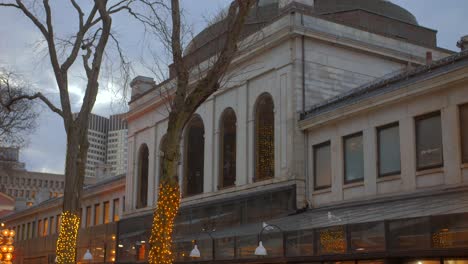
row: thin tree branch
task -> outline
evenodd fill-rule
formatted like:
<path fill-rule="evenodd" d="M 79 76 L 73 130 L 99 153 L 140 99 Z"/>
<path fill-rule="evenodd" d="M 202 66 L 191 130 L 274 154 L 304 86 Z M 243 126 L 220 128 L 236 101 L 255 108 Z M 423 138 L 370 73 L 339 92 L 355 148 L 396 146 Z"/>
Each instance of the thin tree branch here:
<path fill-rule="evenodd" d="M 2 102 L 2 106 L 11 111 L 11 106 L 15 104 L 17 102 L 21 100 L 33 100 L 38 99 L 42 101 L 54 112 L 63 117 L 63 111 L 58 108 L 48 99 L 40 92 L 37 93 L 33 95 L 23 95 L 10 99 L 8 103 L 3 104 Z"/>

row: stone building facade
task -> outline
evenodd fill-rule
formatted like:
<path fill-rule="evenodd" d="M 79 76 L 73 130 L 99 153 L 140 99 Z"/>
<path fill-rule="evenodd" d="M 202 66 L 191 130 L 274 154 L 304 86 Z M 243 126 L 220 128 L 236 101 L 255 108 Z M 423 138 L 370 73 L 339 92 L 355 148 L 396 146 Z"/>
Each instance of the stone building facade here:
<path fill-rule="evenodd" d="M 466 240 L 462 239 L 451 250 L 431 252 L 438 248 L 441 234 L 436 224 L 452 218 L 463 219 L 449 228 L 463 226 L 467 211 L 464 190 L 464 170 L 452 147 L 459 145 L 452 134 L 442 136 L 448 145 L 443 147 L 446 173 L 442 173 L 440 164 L 414 169 L 413 160 L 409 156 L 416 153 L 411 140 L 414 130 L 410 120 L 426 113 L 441 111 L 443 125 L 451 121 L 451 129 L 455 128 L 458 104 L 463 104 L 466 88 L 465 75 L 460 75 L 458 91 L 446 89 L 444 97 L 407 93 L 406 81 L 414 76 L 416 80 L 425 77 L 428 83 L 439 80 L 426 75 L 438 69 L 447 86 L 452 86 L 450 77 L 465 71 L 466 54 L 459 54 L 437 47 L 436 31 L 419 25 L 413 14 L 390 2 L 377 0 L 289 1 L 270 1 L 259 1 L 250 16 L 240 45 L 243 49 L 234 61 L 222 88 L 202 104 L 187 125 L 181 144 L 182 161 L 179 170 L 179 180 L 182 192 L 182 205 L 175 227 L 175 254 L 178 262 L 223 260 L 232 263 L 244 262 L 267 263 L 275 261 L 304 263 L 341 260 L 385 262 L 412 262 L 412 258 L 445 257 L 465 256 Z M 160 91 L 171 92 L 175 77 L 170 66 L 170 79 L 158 84 L 148 77 L 136 77 L 132 84 L 132 98 L 128 115 L 129 131 L 129 164 L 126 181 L 126 213 L 120 224 L 118 262 L 145 261 L 145 247 L 136 252 L 130 250 L 139 241 L 148 239 L 153 207 L 156 203 L 161 159 L 167 123 L 167 96 Z M 223 21 L 207 28 L 194 38 L 184 53 L 187 64 L 194 67 L 192 83 L 208 64 L 207 60 L 216 53 L 223 40 Z M 366 89 L 380 95 L 379 84 L 400 87 L 399 105 L 388 104 L 385 97 L 376 97 L 363 102 L 363 106 L 372 107 L 360 117 L 351 116 L 359 94 L 370 96 Z M 395 131 L 400 131 L 401 146 L 387 149 L 392 154 L 383 170 L 376 176 L 376 146 L 377 130 L 391 143 L 395 138 Z M 262 239 L 269 253 L 266 259 L 258 259 L 253 253 Z M 284 231 L 261 236 L 262 222 L 272 224 Z M 421 233 L 411 234 L 402 225 L 413 222 L 425 224 Z M 421 142 L 420 156 L 428 157 L 442 151 L 442 147 L 426 148 Z M 408 247 L 408 255 L 402 255 L 400 249 L 417 243 L 419 234 L 424 238 L 421 248 Z M 189 256 L 196 242 L 202 258 L 192 260 Z M 434 126 L 438 117 L 434 114 L 427 124 L 421 121 L 421 127 Z M 432 209 L 427 198 L 433 196 L 441 206 Z M 442 107 L 452 108 L 451 115 L 445 118 Z M 440 209 L 453 203 L 457 203 L 458 208 Z M 432 226 L 428 221 L 431 214 L 437 215 Z M 401 102 L 405 96 L 418 103 Z M 316 156 L 322 167 L 315 167 L 313 161 Z M 328 111 L 328 105 L 338 105 L 337 110 Z M 459 73 L 452 68 L 455 63 L 462 69 Z M 398 156 L 400 168 L 393 170 Z M 452 191 L 446 196 L 440 194 L 448 189 Z M 447 103 L 453 97 L 460 101 Z M 427 243 L 432 236 L 437 242 Z M 398 239 L 407 241 L 398 245 Z"/>

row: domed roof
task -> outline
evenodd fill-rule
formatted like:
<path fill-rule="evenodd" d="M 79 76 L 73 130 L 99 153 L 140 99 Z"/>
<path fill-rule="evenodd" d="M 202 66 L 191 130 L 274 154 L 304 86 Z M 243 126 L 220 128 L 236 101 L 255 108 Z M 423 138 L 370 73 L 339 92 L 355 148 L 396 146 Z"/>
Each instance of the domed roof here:
<path fill-rule="evenodd" d="M 360 9 L 364 10 L 384 16 L 399 20 L 410 24 L 419 25 L 414 15 L 405 9 L 389 1 L 383 0 L 315 0 L 315 11 L 321 14 L 342 12 Z"/>

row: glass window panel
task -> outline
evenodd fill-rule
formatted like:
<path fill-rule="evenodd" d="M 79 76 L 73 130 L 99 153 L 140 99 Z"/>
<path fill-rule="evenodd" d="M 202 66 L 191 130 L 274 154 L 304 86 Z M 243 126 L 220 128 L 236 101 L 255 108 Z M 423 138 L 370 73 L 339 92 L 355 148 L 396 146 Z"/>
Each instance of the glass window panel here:
<path fill-rule="evenodd" d="M 193 243 L 191 242 L 177 242 L 179 243 L 175 243 L 175 250 L 174 248 L 175 258 L 176 262 L 186 262 L 191 261 L 190 254 L 190 253 L 193 248 Z"/>
<path fill-rule="evenodd" d="M 396 174 L 399 174 L 401 169 L 400 148 L 399 127 L 398 123 L 390 126 L 383 127 L 378 129 L 378 143 L 379 141 L 378 150 L 379 159 L 378 164 L 379 172 L 379 176 L 384 176 Z"/>
<path fill-rule="evenodd" d="M 149 150 L 147 145 L 143 144 L 140 148 L 139 152 L 138 161 L 138 194 L 136 207 L 139 208 L 143 208 L 147 206 L 148 190 L 148 180 L 149 158 Z"/>
<path fill-rule="evenodd" d="M 204 135 L 205 131 L 203 122 L 199 116 L 197 116 L 192 119 L 187 127 L 186 140 L 185 142 L 186 146 L 185 152 L 186 154 L 185 165 L 184 192 L 185 196 L 197 195 L 203 192 L 204 163 L 204 150 L 205 140 Z"/>
<path fill-rule="evenodd" d="M 97 225 L 101 224 L 100 223 L 100 219 L 101 211 L 100 204 L 95 204 L 94 209 L 94 223 L 92 224 Z"/>
<path fill-rule="evenodd" d="M 445 259 L 444 262 L 444 264 L 468 264 L 468 259 Z"/>
<path fill-rule="evenodd" d="M 256 248 L 258 245 L 258 239 L 257 235 L 250 235 L 252 236 L 247 236 L 237 237 L 236 240 L 236 246 L 237 244 L 236 251 L 236 257 L 241 259 L 244 258 L 250 258 L 254 257 L 254 253 Z"/>
<path fill-rule="evenodd" d="M 364 260 L 362 261 L 358 261 L 358 264 L 385 264 L 385 260 Z"/>
<path fill-rule="evenodd" d="M 265 220 L 270 219 L 271 207 L 271 194 L 270 193 L 257 196 L 247 200 L 246 203 L 246 213 L 245 215 L 246 219 L 246 223 L 256 223 L 261 222 Z M 261 210 L 258 209 L 261 208 Z"/>
<path fill-rule="evenodd" d="M 220 163 L 220 173 L 221 175 L 219 188 L 227 188 L 235 185 L 236 181 L 236 129 L 237 129 L 236 125 L 237 121 L 235 113 L 232 108 L 227 108 L 224 112 L 222 116 L 221 123 L 221 129 L 220 138 L 221 142 L 220 146 L 221 150 L 220 152 L 221 156 Z"/>
<path fill-rule="evenodd" d="M 213 252 L 212 250 L 213 242 L 211 239 L 202 239 L 204 240 L 200 240 L 196 241 L 197 243 L 198 248 L 200 252 L 200 258 L 196 259 L 199 260 L 212 260 Z"/>
<path fill-rule="evenodd" d="M 46 236 L 48 235 L 49 227 L 49 223 L 47 218 L 45 218 L 43 222 L 44 223 L 43 230 L 43 234 L 41 235 Z"/>
<path fill-rule="evenodd" d="M 468 104 L 463 104 L 465 105 L 460 106 L 460 126 L 461 130 L 462 150 L 462 157 L 463 163 L 468 163 Z"/>
<path fill-rule="evenodd" d="M 430 229 L 428 217 L 424 217 L 420 218 L 409 219 L 390 221 L 389 224 L 389 241 L 391 249 L 401 250 L 424 249 L 430 249 Z"/>
<path fill-rule="evenodd" d="M 110 222 L 110 203 L 107 201 L 103 203 L 103 223 L 106 224 Z"/>
<path fill-rule="evenodd" d="M 114 222 L 119 221 L 119 199 L 114 199 L 113 202 L 113 220 Z"/>
<path fill-rule="evenodd" d="M 344 151 L 345 173 L 345 183 L 349 183 L 358 181 L 362 181 L 364 178 L 364 169 L 363 136 L 362 132 L 354 135 L 348 136 L 344 138 Z"/>
<path fill-rule="evenodd" d="M 383 222 L 379 222 L 377 223 L 370 223 L 351 225 L 347 228 L 349 228 L 350 241 L 351 245 L 351 250 L 355 252 L 383 251 L 385 250 L 385 227 Z"/>
<path fill-rule="evenodd" d="M 269 232 L 264 232 L 261 237 L 263 244 L 267 251 L 268 256 L 271 257 L 279 257 L 284 255 L 283 248 L 283 236 L 282 232 L 275 232 L 278 230 L 274 229 L 276 230 Z"/>
<path fill-rule="evenodd" d="M 85 227 L 90 227 L 91 225 L 91 206 L 87 206 L 89 207 L 86 207 L 86 218 Z"/>
<path fill-rule="evenodd" d="M 274 104 L 271 95 L 267 94 L 262 94 L 257 100 L 256 106 L 255 121 L 255 176 L 254 180 L 257 181 L 268 179 L 274 177 L 274 167 L 275 163 L 274 158 Z"/>
<path fill-rule="evenodd" d="M 329 254 L 344 253 L 346 252 L 346 240 L 345 231 L 343 226 L 335 226 L 337 227 L 332 227 L 324 229 L 318 230 L 318 253 L 321 255 Z"/>
<path fill-rule="evenodd" d="M 226 237 L 228 238 L 224 238 L 216 239 L 215 242 L 215 256 L 216 260 L 220 260 L 233 259 L 235 256 L 235 237 Z"/>
<path fill-rule="evenodd" d="M 440 260 L 438 259 L 417 259 L 415 260 L 407 260 L 402 263 L 406 264 L 440 264 Z"/>
<path fill-rule="evenodd" d="M 431 168 L 440 167 L 443 165 L 442 135 L 441 120 L 440 113 L 436 113 L 430 115 L 416 118 L 416 137 L 417 169 L 422 170 Z"/>
<path fill-rule="evenodd" d="M 331 187 L 331 150 L 330 141 L 322 144 L 314 146 L 314 188 L 315 190 Z"/>
<path fill-rule="evenodd" d="M 310 256 L 314 255 L 314 249 L 313 245 L 314 239 L 314 234 L 313 230 L 302 230 L 298 231 L 288 232 L 285 234 L 286 252 L 286 256 Z"/>
<path fill-rule="evenodd" d="M 432 243 L 433 247 L 438 248 L 468 248 L 468 213 L 463 214 L 447 215 L 438 216 L 434 216 L 431 220 L 432 226 Z"/>

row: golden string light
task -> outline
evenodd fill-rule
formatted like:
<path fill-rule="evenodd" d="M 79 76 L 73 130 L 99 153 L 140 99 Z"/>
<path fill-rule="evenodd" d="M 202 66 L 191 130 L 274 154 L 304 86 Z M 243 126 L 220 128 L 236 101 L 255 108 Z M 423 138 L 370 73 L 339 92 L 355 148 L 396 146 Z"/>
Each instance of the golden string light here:
<path fill-rule="evenodd" d="M 323 253 L 344 253 L 346 249 L 345 235 L 344 228 L 340 226 L 336 227 L 334 227 L 320 231 L 320 245 Z"/>
<path fill-rule="evenodd" d="M 57 261 L 56 262 L 60 264 L 65 263 L 75 263 L 76 250 L 76 246 L 78 231 L 80 223 L 80 218 L 78 215 L 68 211 L 67 211 L 62 214 L 60 230 L 59 235 L 57 242 L 57 250 L 56 248 Z"/>
<path fill-rule="evenodd" d="M 0 233 L 0 263 L 5 264 L 11 264 L 14 256 L 13 254 L 14 252 L 14 248 L 13 243 L 14 241 L 15 231 L 11 229 L 3 229 Z M 1 227 L 4 228 L 5 225 L 2 222 Z"/>
<path fill-rule="evenodd" d="M 159 186 L 159 190 L 157 206 L 154 214 L 150 240 L 149 242 L 151 246 L 148 258 L 149 263 L 154 264 L 171 264 L 174 260 L 174 255 L 172 251 L 172 237 L 174 222 L 176 216 L 180 205 L 180 190 L 178 185 L 176 182 L 174 187 L 168 184 L 162 184 Z"/>

